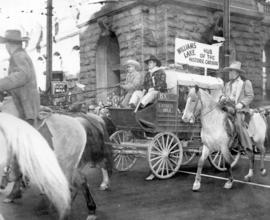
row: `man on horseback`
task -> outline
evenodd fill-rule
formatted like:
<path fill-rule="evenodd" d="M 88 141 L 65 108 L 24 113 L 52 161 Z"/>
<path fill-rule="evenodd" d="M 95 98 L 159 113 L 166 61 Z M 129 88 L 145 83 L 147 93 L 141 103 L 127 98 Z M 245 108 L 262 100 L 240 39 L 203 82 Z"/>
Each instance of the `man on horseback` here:
<path fill-rule="evenodd" d="M 0 37 L 0 43 L 4 43 L 7 50 L 10 56 L 9 63 L 8 75 L 0 80 L 0 92 L 7 91 L 15 105 L 16 110 L 19 114 L 19 117 L 23 119 L 33 126 L 35 126 L 39 111 L 40 105 L 40 99 L 37 87 L 36 76 L 33 63 L 29 56 L 23 48 L 23 42 L 27 40 L 27 38 L 22 38 L 20 30 L 7 30 L 4 37 Z M 10 194 L 7 198 L 12 201 L 13 200 L 21 197 L 21 181 L 16 181 L 12 190 Z M 2 183 L 7 180 L 8 172 L 8 167 L 2 179 Z M 19 168 L 16 162 L 13 168 L 15 172 L 19 172 Z"/>
<path fill-rule="evenodd" d="M 244 121 L 245 117 L 245 113 L 248 113 L 249 108 L 249 104 L 254 100 L 254 94 L 253 89 L 251 81 L 247 80 L 244 76 L 241 75 L 245 73 L 245 71 L 241 69 L 241 63 L 238 61 L 234 61 L 229 67 L 225 67 L 222 72 L 229 72 L 229 82 L 226 83 L 224 89 L 223 94 L 220 99 L 220 102 L 223 103 L 228 101 L 233 103 L 235 106 L 235 123 L 234 121 L 236 131 L 238 135 L 241 145 L 245 150 L 247 149 L 252 151 L 252 142 L 247 130 L 247 123 Z"/>

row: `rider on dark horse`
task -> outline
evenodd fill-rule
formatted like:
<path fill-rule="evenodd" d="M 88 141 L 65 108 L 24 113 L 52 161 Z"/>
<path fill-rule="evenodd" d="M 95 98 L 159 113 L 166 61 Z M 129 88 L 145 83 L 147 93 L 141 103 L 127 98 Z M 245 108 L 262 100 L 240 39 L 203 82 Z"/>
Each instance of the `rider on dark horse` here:
<path fill-rule="evenodd" d="M 38 91 L 37 86 L 36 76 L 34 66 L 30 57 L 23 48 L 23 42 L 27 40 L 27 38 L 22 38 L 20 30 L 7 30 L 4 37 L 0 37 L 0 43 L 4 43 L 8 52 L 10 56 L 9 63 L 8 75 L 0 80 L 0 92 L 6 91 L 11 96 L 16 108 L 19 113 L 20 117 L 26 121 L 33 126 L 35 126 L 39 111 L 40 105 L 40 99 Z M 16 180 L 11 193 L 7 197 L 5 201 L 10 202 L 14 200 L 22 197 L 21 187 L 22 181 L 21 175 L 18 180 Z M 1 188 L 5 188 L 8 181 L 8 173 L 9 167 L 7 167 L 4 174 L 2 178 Z M 19 173 L 20 171 L 15 158 L 15 163 L 12 168 L 15 173 Z"/>
<path fill-rule="evenodd" d="M 252 141 L 248 133 L 247 127 L 247 123 L 244 116 L 249 114 L 249 104 L 254 100 L 254 94 L 252 85 L 251 81 L 247 80 L 243 75 L 245 71 L 241 69 L 241 63 L 235 60 L 230 66 L 223 69 L 223 72 L 229 72 L 229 81 L 225 85 L 224 89 L 223 94 L 220 99 L 220 103 L 225 103 L 229 102 L 233 103 L 233 109 L 229 110 L 229 114 L 232 114 L 234 118 L 234 123 L 235 127 L 240 143 L 244 150 L 248 150 L 252 151 Z M 228 110 L 230 108 L 227 106 L 224 107 Z"/>

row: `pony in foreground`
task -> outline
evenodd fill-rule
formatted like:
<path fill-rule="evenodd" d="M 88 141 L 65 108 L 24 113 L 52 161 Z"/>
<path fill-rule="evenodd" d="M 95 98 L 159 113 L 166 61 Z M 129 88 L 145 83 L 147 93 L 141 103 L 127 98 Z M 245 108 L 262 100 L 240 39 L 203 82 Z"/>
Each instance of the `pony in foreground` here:
<path fill-rule="evenodd" d="M 189 122 L 194 119 L 195 115 L 200 109 L 201 131 L 201 137 L 203 145 L 202 154 L 198 162 L 198 166 L 194 184 L 193 185 L 193 190 L 196 191 L 200 189 L 201 175 L 204 162 L 209 155 L 214 152 L 220 151 L 224 158 L 228 174 L 228 179 L 223 188 L 229 189 L 232 188 L 233 182 L 232 170 L 231 166 L 232 158 L 230 151 L 233 141 L 231 137 L 228 133 L 225 125 L 227 121 L 227 113 L 221 109 L 218 102 L 206 91 L 196 86 L 190 88 L 182 118 L 185 122 Z M 265 149 L 264 144 L 266 137 L 267 126 L 265 118 L 258 112 L 254 111 L 251 115 L 250 121 L 248 127 L 248 132 L 253 141 L 255 146 L 259 149 L 261 162 L 260 163 L 260 170 L 262 175 L 266 175 L 266 170 L 264 166 Z M 245 150 L 249 158 L 249 171 L 245 178 L 246 181 L 250 181 L 253 176 L 254 166 L 254 151 Z M 231 125 L 234 130 L 232 123 L 228 121 Z"/>
<path fill-rule="evenodd" d="M 69 188 L 69 184 L 60 166 L 54 153 L 49 146 L 47 142 L 41 135 L 39 132 L 26 122 L 11 115 L 4 113 L 0 113 L 0 147 L 1 151 L 0 158 L 0 164 L 7 163 L 12 157 L 16 157 L 22 174 L 30 178 L 32 183 L 33 183 L 38 187 L 40 191 L 44 192 L 46 195 L 55 206 L 61 218 L 67 213 L 70 208 L 70 204 L 71 198 Z"/>
<path fill-rule="evenodd" d="M 51 144 L 48 138 L 48 134 L 44 136 L 44 132 L 41 128 L 37 131 L 26 123 L 22 122 L 22 120 L 4 113 L 0 113 L 0 122 L 3 127 L 3 132 L 7 126 L 16 127 L 17 123 L 23 124 L 28 129 L 22 129 L 22 134 L 18 131 L 17 136 L 23 136 L 24 130 L 28 130 L 29 141 L 31 141 L 31 132 L 42 134 L 51 146 L 47 146 L 57 158 L 59 164 L 69 184 L 72 193 L 71 200 L 74 201 L 79 190 L 81 190 L 85 198 L 88 210 L 88 219 L 94 219 L 95 215 L 96 205 L 89 189 L 86 176 L 82 171 L 89 163 L 94 164 L 102 162 L 106 169 L 102 169 L 103 181 L 101 187 L 107 188 L 109 183 L 109 176 L 112 172 L 112 152 L 110 146 L 106 143 L 109 139 L 104 123 L 95 116 L 82 114 L 73 117 L 62 114 L 52 114 L 48 117 L 45 120 L 51 134 Z M 35 160 L 39 161 L 47 160 L 49 159 L 42 152 L 34 155 L 35 158 L 29 158 L 23 155 L 22 156 L 28 165 L 35 167 Z M 50 184 L 50 179 L 43 178 L 41 172 L 43 171 L 38 171 L 35 175 L 35 177 Z M 39 149 L 39 145 L 28 143 L 29 151 Z M 22 170 L 23 174 L 30 179 L 31 183 L 33 177 L 29 175 Z M 15 173 L 14 183 L 19 182 L 18 174 Z M 10 118 L 13 122 L 7 122 L 6 117 Z M 46 163 L 46 167 L 51 165 L 54 170 L 54 165 Z M 61 191 L 62 188 L 58 186 L 56 190 Z M 22 165 L 19 160 L 19 166 L 24 166 L 24 164 Z M 13 156 L 18 157 L 15 153 L 14 151 Z M 16 142 L 20 144 L 21 139 Z M 42 160 L 38 157 L 44 158 Z"/>

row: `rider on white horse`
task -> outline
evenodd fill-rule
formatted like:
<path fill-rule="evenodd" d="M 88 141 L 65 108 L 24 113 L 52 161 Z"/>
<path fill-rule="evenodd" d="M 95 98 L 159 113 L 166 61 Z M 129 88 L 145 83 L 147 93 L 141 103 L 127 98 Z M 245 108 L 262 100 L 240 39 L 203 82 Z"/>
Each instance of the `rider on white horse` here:
<path fill-rule="evenodd" d="M 34 126 L 38 115 L 40 104 L 40 100 L 38 91 L 37 87 L 36 76 L 33 63 L 31 59 L 24 49 L 23 50 L 22 44 L 26 39 L 21 36 L 21 32 L 18 30 L 7 30 L 4 37 L 0 37 L 0 43 L 4 43 L 8 52 L 10 56 L 9 63 L 8 75 L 0 80 L 0 92 L 7 91 L 11 96 L 14 102 L 16 109 L 19 113 L 20 117 L 25 120 L 30 124 Z M 15 183 L 11 193 L 7 196 L 8 200 L 12 200 L 22 197 L 20 187 L 22 182 L 18 180 Z M 7 175 L 8 167 L 2 179 L 2 183 L 7 177 Z M 13 167 L 13 169 L 17 168 L 19 173 L 19 168 L 17 165 Z"/>
<path fill-rule="evenodd" d="M 251 81 L 246 79 L 241 75 L 245 73 L 245 71 L 241 69 L 241 63 L 238 61 L 234 61 L 230 66 L 223 69 L 223 72 L 229 72 L 229 82 L 226 83 L 224 89 L 223 94 L 220 99 L 220 102 L 231 101 L 235 104 L 236 114 L 235 122 L 234 122 L 237 134 L 238 134 L 241 145 L 246 149 L 252 150 L 252 142 L 248 132 L 246 124 L 244 122 L 244 113 L 249 111 L 249 105 L 253 100 L 254 94 Z"/>

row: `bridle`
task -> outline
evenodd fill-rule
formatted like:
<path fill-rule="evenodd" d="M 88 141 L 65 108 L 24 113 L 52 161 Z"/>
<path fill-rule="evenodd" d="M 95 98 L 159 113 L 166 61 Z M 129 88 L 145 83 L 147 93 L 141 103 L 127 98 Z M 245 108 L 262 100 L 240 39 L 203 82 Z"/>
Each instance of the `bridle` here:
<path fill-rule="evenodd" d="M 199 102 L 200 102 L 202 107 L 203 107 L 203 104 L 201 100 L 201 96 L 200 93 L 196 92 L 197 98 L 192 114 L 195 119 L 196 113 L 195 115 L 197 107 Z M 204 113 L 203 114 L 201 110 L 201 117 L 206 115 L 210 113 L 215 109 L 216 109 L 218 105 L 216 104 L 213 108 L 208 111 Z M 188 98 L 191 96 L 189 95 L 187 98 Z"/>

